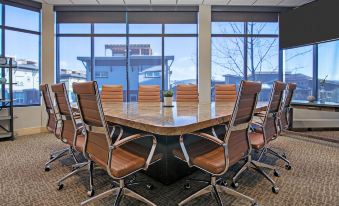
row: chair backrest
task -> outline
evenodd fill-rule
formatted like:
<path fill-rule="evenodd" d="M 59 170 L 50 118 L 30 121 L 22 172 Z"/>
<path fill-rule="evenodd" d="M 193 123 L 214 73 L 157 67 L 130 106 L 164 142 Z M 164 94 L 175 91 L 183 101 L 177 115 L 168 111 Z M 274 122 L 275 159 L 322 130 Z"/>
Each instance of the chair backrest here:
<path fill-rule="evenodd" d="M 287 86 L 285 98 L 282 108 L 281 115 L 280 120 L 281 118 L 281 127 L 282 129 L 286 129 L 288 128 L 290 124 L 288 114 L 291 106 L 291 102 L 293 98 L 294 92 L 297 86 L 297 84 L 295 83 L 288 83 Z"/>
<path fill-rule="evenodd" d="M 106 167 L 108 159 L 109 153 L 109 145 L 112 143 L 109 137 L 109 133 L 102 106 L 97 84 L 94 80 L 89 82 L 73 83 L 73 89 L 77 102 L 80 115 L 84 125 L 85 137 L 84 154 L 89 158 L 102 167 Z"/>
<path fill-rule="evenodd" d="M 53 132 L 56 136 L 57 124 L 57 119 L 55 111 L 51 97 L 48 84 L 41 84 L 40 87 L 45 107 L 47 114 L 47 122 L 46 127 L 48 131 Z"/>
<path fill-rule="evenodd" d="M 269 102 L 263 122 L 263 133 L 265 140 L 265 144 L 279 136 L 278 135 L 279 129 L 278 127 L 280 115 L 280 111 L 283 103 L 284 92 L 286 87 L 286 84 L 280 81 L 275 81 L 273 85 Z"/>
<path fill-rule="evenodd" d="M 177 85 L 176 90 L 176 101 L 179 102 L 199 102 L 199 97 L 197 85 Z"/>
<path fill-rule="evenodd" d="M 60 136 L 63 141 L 70 145 L 74 145 L 74 143 L 76 136 L 76 124 L 71 107 L 69 101 L 67 91 L 64 83 L 58 83 L 60 84 L 55 84 L 51 85 L 51 88 L 53 92 L 54 92 L 56 105 L 58 109 L 60 117 L 61 122 L 60 129 Z"/>
<path fill-rule="evenodd" d="M 240 87 L 234 109 L 232 115 L 231 119 L 228 124 L 228 129 L 225 135 L 224 141 L 228 146 L 228 151 L 229 157 L 226 161 L 226 165 L 231 166 L 236 163 L 243 158 L 243 157 L 251 152 L 250 150 L 249 133 L 250 124 L 252 120 L 256 107 L 259 93 L 261 90 L 261 83 L 257 82 L 247 81 L 242 81 Z"/>
<path fill-rule="evenodd" d="M 103 103 L 106 102 L 123 102 L 123 86 L 121 85 L 103 85 L 102 88 L 101 95 L 101 99 Z"/>
<path fill-rule="evenodd" d="M 236 85 L 237 84 L 216 84 L 215 87 L 215 101 L 218 102 L 235 102 L 237 96 Z"/>
<path fill-rule="evenodd" d="M 140 85 L 139 87 L 138 98 L 138 102 L 160 102 L 160 86 L 158 85 Z"/>

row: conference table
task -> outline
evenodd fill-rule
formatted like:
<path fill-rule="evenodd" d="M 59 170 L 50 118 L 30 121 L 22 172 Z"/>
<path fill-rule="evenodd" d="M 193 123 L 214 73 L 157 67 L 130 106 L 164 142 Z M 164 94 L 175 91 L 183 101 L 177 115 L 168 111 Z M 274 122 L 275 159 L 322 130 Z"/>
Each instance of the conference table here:
<path fill-rule="evenodd" d="M 149 167 L 145 173 L 154 179 L 167 185 L 172 183 L 190 174 L 196 169 L 188 167 L 186 163 L 174 157 L 172 153 L 173 149 L 180 147 L 179 142 L 180 135 L 199 131 L 210 131 L 211 127 L 230 121 L 231 116 L 235 103 L 231 102 L 206 103 L 184 102 L 173 103 L 173 107 L 164 107 L 162 103 L 147 102 L 143 103 L 133 102 L 123 102 L 121 103 L 103 103 L 103 107 L 105 115 L 106 121 L 120 125 L 124 128 L 124 134 L 129 135 L 137 133 L 150 133 L 156 136 L 157 140 L 157 145 L 156 152 L 162 153 L 162 159 Z M 259 112 L 265 110 L 267 103 L 258 102 L 256 111 Z M 138 144 L 146 144 L 143 146 L 150 146 L 150 141 L 143 140 Z M 186 136 L 191 142 L 198 137 L 192 136 Z"/>

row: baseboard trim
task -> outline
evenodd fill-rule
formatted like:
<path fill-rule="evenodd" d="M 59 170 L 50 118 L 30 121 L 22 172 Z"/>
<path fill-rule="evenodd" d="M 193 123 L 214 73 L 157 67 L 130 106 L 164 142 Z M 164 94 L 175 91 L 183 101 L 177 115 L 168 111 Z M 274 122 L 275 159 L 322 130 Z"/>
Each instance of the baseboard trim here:
<path fill-rule="evenodd" d="M 47 127 L 32 127 L 30 128 L 25 128 L 17 129 L 13 132 L 15 132 L 15 136 L 20 136 L 29 135 L 41 133 L 46 132 L 48 132 L 46 128 Z"/>

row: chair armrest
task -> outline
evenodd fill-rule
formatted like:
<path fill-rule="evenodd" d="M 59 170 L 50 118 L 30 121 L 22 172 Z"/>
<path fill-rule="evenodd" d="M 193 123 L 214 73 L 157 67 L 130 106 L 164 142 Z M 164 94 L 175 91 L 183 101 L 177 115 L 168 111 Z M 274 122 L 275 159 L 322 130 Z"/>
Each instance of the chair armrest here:
<path fill-rule="evenodd" d="M 141 138 L 148 137 L 152 137 L 152 146 L 150 150 L 149 154 L 146 160 L 145 167 L 144 165 L 144 170 L 146 170 L 150 164 L 154 154 L 157 143 L 156 137 L 154 135 L 150 134 L 136 134 L 127 137 L 120 140 L 118 140 L 111 146 L 110 147 L 110 158 L 112 155 L 112 151 L 117 148 L 122 146 L 123 145 L 128 143 L 129 142 L 134 141 Z"/>

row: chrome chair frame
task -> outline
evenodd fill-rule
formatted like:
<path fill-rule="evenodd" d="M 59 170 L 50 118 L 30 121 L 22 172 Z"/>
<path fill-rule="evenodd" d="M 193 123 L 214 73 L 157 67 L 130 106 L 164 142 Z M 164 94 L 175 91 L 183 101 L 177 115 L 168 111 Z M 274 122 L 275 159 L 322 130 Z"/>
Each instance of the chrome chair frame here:
<path fill-rule="evenodd" d="M 119 135 L 114 142 L 111 135 L 115 132 L 109 132 L 109 127 L 105 118 L 97 84 L 95 83 L 96 100 L 99 111 L 100 118 L 103 125 L 102 127 L 96 127 L 88 125 L 83 120 L 84 127 L 85 141 L 87 145 L 88 139 L 88 131 L 93 131 L 105 134 L 106 140 L 109 144 L 109 154 L 108 163 L 106 169 L 109 175 L 114 179 L 113 184 L 116 184 L 116 180 L 119 180 L 118 186 L 120 187 L 111 189 L 98 195 L 86 200 L 81 203 L 81 205 L 85 205 L 90 203 L 96 200 L 98 200 L 110 195 L 116 195 L 116 197 L 114 205 L 119 205 L 121 200 L 124 195 L 134 198 L 140 201 L 150 205 L 155 206 L 155 204 L 128 188 L 129 184 L 125 184 L 124 179 L 128 176 L 133 174 L 141 170 L 141 169 L 146 170 L 152 164 L 157 161 L 151 162 L 152 158 L 156 148 L 157 142 L 156 137 L 151 134 L 137 134 L 122 138 L 121 140 L 122 135 Z M 111 172 L 111 164 L 113 155 L 113 151 L 118 148 L 127 143 L 145 137 L 152 137 L 152 145 L 144 167 L 138 170 L 132 172 L 120 178 L 115 177 Z M 90 187 L 88 193 L 94 194 L 93 185 L 93 175 L 94 162 L 91 160 L 89 155 L 84 151 L 84 156 L 90 160 L 90 163 L 88 165 L 88 169 L 90 173 Z M 78 95 L 76 94 L 76 98 L 80 114 L 81 119 L 84 120 L 81 108 L 79 102 Z M 130 185 L 134 185 L 137 183 L 133 183 Z"/>
<path fill-rule="evenodd" d="M 260 162 L 264 154 L 271 151 L 271 149 L 267 147 L 268 145 L 266 131 L 264 128 L 266 127 L 267 121 L 268 118 L 271 117 L 275 118 L 274 120 L 277 133 L 276 134 L 275 138 L 277 138 L 278 134 L 278 119 L 280 115 L 279 112 L 281 111 L 275 112 L 266 111 L 265 114 L 259 113 L 254 115 L 259 115 L 261 118 L 264 114 L 264 118 L 262 124 L 257 123 L 253 123 L 251 124 L 261 128 L 262 128 L 263 135 L 264 141 L 264 145 L 260 152 L 259 156 L 257 160 L 253 160 L 252 157 L 248 159 L 245 163 L 232 179 L 232 186 L 236 188 L 238 187 L 238 183 L 236 181 L 245 170 L 254 166 L 254 169 L 264 176 L 272 185 L 272 192 L 276 193 L 276 195 L 279 191 L 279 187 L 276 186 L 276 182 L 264 171 L 261 169 L 264 168 L 269 169 L 274 171 L 274 175 L 278 177 L 280 176 L 280 174 L 277 169 L 273 166 L 262 162 Z M 271 105 L 274 97 L 276 84 L 274 84 L 270 97 L 270 99 L 269 104 L 267 108 L 271 108 Z M 282 95 L 279 102 L 279 106 L 277 107 L 281 108 L 283 95 Z"/>
<path fill-rule="evenodd" d="M 214 136 L 206 135 L 203 133 L 188 133 L 191 135 L 197 136 L 205 139 L 214 143 L 220 147 L 223 147 L 224 151 L 225 167 L 221 173 L 217 174 L 212 173 L 196 165 L 192 164 L 184 142 L 184 136 L 188 134 L 181 135 L 179 140 L 181 149 L 183 153 L 185 160 L 189 167 L 196 167 L 209 174 L 211 174 L 211 178 L 207 186 L 183 200 L 178 204 L 179 206 L 183 205 L 196 198 L 200 196 L 211 192 L 219 205 L 223 205 L 220 197 L 218 192 L 223 192 L 249 201 L 253 206 L 258 205 L 255 199 L 254 199 L 225 186 L 217 183 L 220 181 L 216 178 L 225 174 L 228 170 L 230 165 L 229 164 L 228 143 L 231 133 L 232 132 L 246 129 L 247 131 L 248 153 L 245 155 L 251 160 L 251 150 L 252 150 L 248 135 L 250 127 L 250 123 L 252 120 L 256 106 L 258 98 L 258 92 L 255 96 L 255 102 L 252 114 L 251 120 L 247 123 L 235 125 L 236 116 L 238 111 L 240 99 L 239 96 L 237 98 L 234 110 L 233 109 L 232 117 L 229 123 L 224 127 L 227 129 L 224 137 L 223 141 L 218 138 Z M 239 94 L 240 94 L 242 89 L 240 89 Z M 205 182 L 204 180 L 199 182 Z M 178 156 L 177 158 L 181 160 Z"/>

